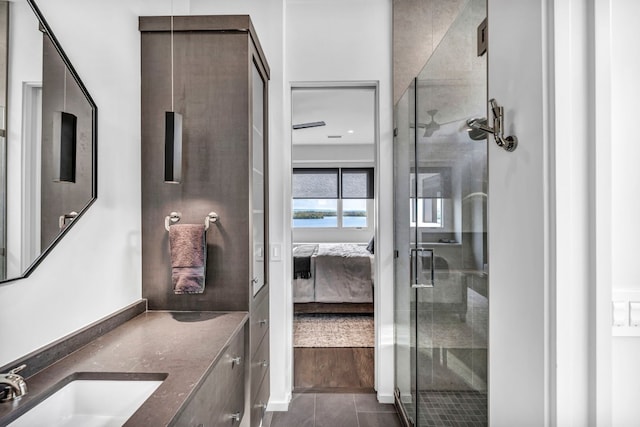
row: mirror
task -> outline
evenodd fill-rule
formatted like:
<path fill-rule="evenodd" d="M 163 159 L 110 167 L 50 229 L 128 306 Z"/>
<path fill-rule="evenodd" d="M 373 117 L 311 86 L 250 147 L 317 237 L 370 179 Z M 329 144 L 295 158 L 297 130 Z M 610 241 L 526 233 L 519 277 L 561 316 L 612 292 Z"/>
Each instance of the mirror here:
<path fill-rule="evenodd" d="M 33 0 L 0 1 L 0 283 L 28 276 L 85 212 L 97 196 L 96 169 L 97 108 Z"/>

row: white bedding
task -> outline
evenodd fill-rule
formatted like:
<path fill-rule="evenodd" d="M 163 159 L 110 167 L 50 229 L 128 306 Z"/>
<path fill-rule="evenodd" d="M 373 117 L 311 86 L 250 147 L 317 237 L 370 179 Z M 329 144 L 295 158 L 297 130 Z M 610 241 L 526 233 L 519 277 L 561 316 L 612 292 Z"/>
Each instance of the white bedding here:
<path fill-rule="evenodd" d="M 373 302 L 373 295 L 372 266 L 373 256 L 367 251 L 365 246 L 353 244 L 320 244 L 315 257 L 315 301 L 325 303 L 368 303 Z"/>

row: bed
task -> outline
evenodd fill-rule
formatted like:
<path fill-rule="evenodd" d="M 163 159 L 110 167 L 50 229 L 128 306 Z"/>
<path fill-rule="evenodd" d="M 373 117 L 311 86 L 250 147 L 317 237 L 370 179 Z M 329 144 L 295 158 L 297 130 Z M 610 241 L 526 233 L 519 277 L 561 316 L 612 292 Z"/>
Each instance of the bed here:
<path fill-rule="evenodd" d="M 294 303 L 351 304 L 365 303 L 370 305 L 373 301 L 373 255 L 367 250 L 366 245 L 346 243 L 324 243 L 320 244 L 302 244 L 294 245 L 293 254 L 293 287 Z"/>

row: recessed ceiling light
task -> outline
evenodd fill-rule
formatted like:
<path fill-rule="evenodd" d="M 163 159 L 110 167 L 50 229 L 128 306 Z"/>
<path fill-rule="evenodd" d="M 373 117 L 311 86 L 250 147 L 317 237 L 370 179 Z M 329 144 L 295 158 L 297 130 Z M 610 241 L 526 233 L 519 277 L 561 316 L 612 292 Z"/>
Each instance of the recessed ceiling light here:
<path fill-rule="evenodd" d="M 352 134 L 356 131 L 353 130 L 348 130 L 347 133 Z"/>

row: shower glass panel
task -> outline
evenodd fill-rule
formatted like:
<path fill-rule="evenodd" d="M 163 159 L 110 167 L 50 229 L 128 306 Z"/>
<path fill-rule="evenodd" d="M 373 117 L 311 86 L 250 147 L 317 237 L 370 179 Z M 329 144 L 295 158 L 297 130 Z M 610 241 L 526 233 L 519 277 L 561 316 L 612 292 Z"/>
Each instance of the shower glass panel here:
<path fill-rule="evenodd" d="M 474 141 L 467 134 L 466 120 L 486 116 L 486 56 L 476 56 L 476 29 L 486 16 L 486 0 L 468 0 L 422 70 L 396 106 L 395 115 L 397 134 L 394 146 L 395 190 L 395 247 L 396 385 L 396 396 L 409 422 L 415 426 L 448 425 L 487 425 L 487 370 L 488 280 L 486 251 L 487 177 L 487 140 Z"/>

